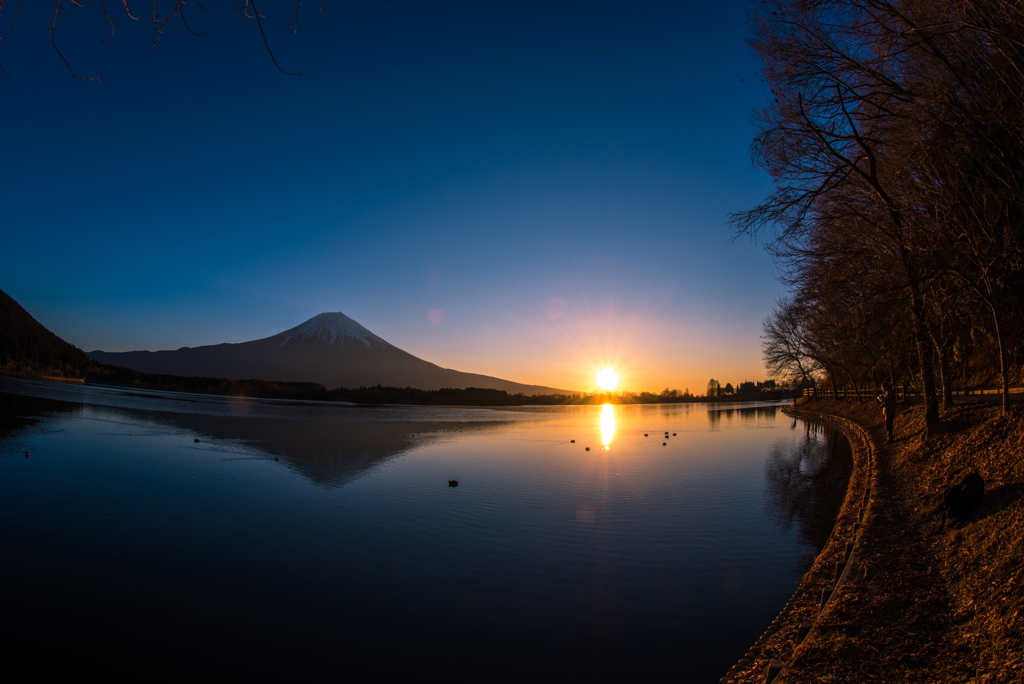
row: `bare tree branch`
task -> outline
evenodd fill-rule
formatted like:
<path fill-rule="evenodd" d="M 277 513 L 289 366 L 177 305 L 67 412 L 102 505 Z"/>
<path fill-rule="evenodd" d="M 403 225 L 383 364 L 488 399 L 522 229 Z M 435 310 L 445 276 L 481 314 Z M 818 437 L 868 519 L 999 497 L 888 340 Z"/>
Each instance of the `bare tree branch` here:
<path fill-rule="evenodd" d="M 76 74 L 70 64 L 61 52 L 56 43 L 55 38 L 55 28 L 57 15 L 62 9 L 60 6 L 60 0 L 55 3 L 55 5 L 53 17 L 49 31 L 52 46 L 66 66 L 73 77 L 78 80 L 93 81 L 100 81 L 100 76 L 89 78 L 80 77 Z"/>
<path fill-rule="evenodd" d="M 284 70 L 279 64 L 268 43 L 260 20 L 260 16 L 252 0 L 246 0 L 247 5 L 252 4 L 253 12 L 252 17 L 256 19 L 260 32 L 262 38 L 265 45 L 266 49 L 274 64 L 283 74 L 297 76 L 301 75 L 309 72 L 289 72 Z"/>

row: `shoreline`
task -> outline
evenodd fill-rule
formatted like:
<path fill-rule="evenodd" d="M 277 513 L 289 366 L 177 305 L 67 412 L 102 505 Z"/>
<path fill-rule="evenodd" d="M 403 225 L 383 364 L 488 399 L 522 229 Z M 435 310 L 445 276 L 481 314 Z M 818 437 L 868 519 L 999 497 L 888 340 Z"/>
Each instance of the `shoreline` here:
<path fill-rule="evenodd" d="M 985 401 L 962 402 L 942 414 L 944 432 L 925 441 L 922 405 L 902 405 L 896 420 L 896 443 L 887 446 L 880 412 L 871 403 L 816 399 L 786 413 L 837 423 L 855 446 L 855 471 L 832 536 L 763 640 L 757 653 L 730 671 L 720 682 L 798 684 L 817 682 L 1019 682 L 1024 674 L 1024 535 L 1024 412 L 1018 404 L 1007 414 Z M 963 522 L 940 525 L 942 492 L 972 470 L 981 474 L 987 486 L 984 501 Z M 854 542 L 852 569 L 844 569 L 847 581 L 820 612 L 821 590 L 835 584 L 835 562 L 842 558 L 847 540 Z M 864 519 L 854 535 L 848 516 L 859 517 L 863 499 Z M 870 495 L 857 495 L 870 484 Z"/>
<path fill-rule="evenodd" d="M 56 370 L 13 370 L 9 364 L 0 368 L 0 375 L 28 380 L 59 382 L 106 388 L 215 396 L 237 399 L 252 399 L 366 406 L 437 406 L 499 408 L 511 407 L 617 405 L 722 404 L 792 401 L 796 395 L 790 390 L 779 390 L 731 395 L 727 398 L 709 399 L 699 395 L 677 394 L 678 389 L 670 395 L 624 391 L 586 392 L 540 395 L 511 394 L 503 390 L 476 387 L 424 389 L 410 387 L 341 387 L 329 389 L 315 382 L 197 377 L 146 373 L 113 367 L 87 368 L 80 377 L 55 376 Z"/>
<path fill-rule="evenodd" d="M 795 649 L 808 634 L 807 623 L 815 623 L 823 600 L 831 601 L 839 595 L 846 576 L 836 585 L 841 575 L 856 566 L 857 537 L 861 523 L 862 502 L 867 503 L 864 492 L 875 488 L 872 478 L 874 451 L 868 435 L 842 417 L 785 407 L 782 412 L 816 422 L 825 423 L 842 432 L 850 442 L 853 461 L 853 466 L 843 502 L 827 542 L 800 580 L 794 593 L 775 619 L 748 651 L 719 681 L 723 684 L 782 681 L 779 677 L 792 657 Z M 849 542 L 853 542 L 853 556 L 846 554 Z M 837 562 L 842 568 L 837 572 Z"/>
<path fill-rule="evenodd" d="M 111 384 L 56 377 L 33 376 L 0 372 L 0 378 L 5 377 L 23 381 L 74 385 L 79 387 L 133 393 L 148 393 L 170 399 L 209 398 L 230 401 L 248 401 L 279 405 L 349 408 L 364 408 L 385 409 L 389 408 L 470 409 L 505 410 L 562 409 L 600 407 L 605 404 L 594 402 L 585 403 L 525 404 L 445 404 L 419 403 L 362 403 L 349 401 L 266 396 L 236 395 L 140 385 Z M 728 401 L 700 401 L 613 403 L 612 405 L 624 407 L 635 406 L 665 406 L 698 405 L 727 409 L 752 405 L 776 405 L 782 402 L 790 402 L 792 399 L 740 399 Z"/>

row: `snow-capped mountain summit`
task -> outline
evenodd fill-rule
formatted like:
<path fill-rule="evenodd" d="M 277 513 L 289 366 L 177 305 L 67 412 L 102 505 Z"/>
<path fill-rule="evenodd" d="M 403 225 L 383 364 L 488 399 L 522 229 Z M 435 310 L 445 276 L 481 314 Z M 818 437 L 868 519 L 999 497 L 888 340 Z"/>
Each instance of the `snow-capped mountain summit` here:
<path fill-rule="evenodd" d="M 341 338 L 343 347 L 345 337 L 361 342 L 367 346 L 379 345 L 387 347 L 391 345 L 352 319 L 340 312 L 324 312 L 295 327 L 276 336 L 285 338 L 279 343 L 283 345 L 292 341 L 303 342 L 311 340 L 316 344 L 323 343 L 329 346 L 337 340 Z"/>
<path fill-rule="evenodd" d="M 87 354 L 94 360 L 144 372 L 239 379 L 317 382 L 329 388 L 385 386 L 429 389 L 477 387 L 503 390 L 510 393 L 537 394 L 569 393 L 555 388 L 522 384 L 487 376 L 445 369 L 416 357 L 392 345 L 341 312 L 321 313 L 293 328 L 267 338 L 236 344 L 228 343 L 167 351 L 104 352 L 97 350 Z"/>

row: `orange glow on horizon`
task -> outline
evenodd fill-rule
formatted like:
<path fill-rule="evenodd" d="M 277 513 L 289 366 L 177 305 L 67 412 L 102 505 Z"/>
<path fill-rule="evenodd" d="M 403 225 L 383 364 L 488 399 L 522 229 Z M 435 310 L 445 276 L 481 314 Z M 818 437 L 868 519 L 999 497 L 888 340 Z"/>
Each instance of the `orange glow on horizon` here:
<path fill-rule="evenodd" d="M 627 401 L 630 394 L 645 392 L 656 394 L 668 389 L 702 396 L 710 378 L 718 379 L 724 385 L 767 378 L 756 337 L 721 333 L 707 322 L 671 318 L 662 310 L 667 304 L 658 300 L 640 300 L 623 304 L 612 299 L 593 301 L 554 292 L 537 310 L 537 324 L 495 328 L 478 340 L 478 346 L 471 354 L 452 345 L 434 342 L 405 350 L 444 367 L 550 388 L 569 394 L 603 394 L 611 402 Z M 598 373 L 608 368 L 618 376 L 618 382 L 611 388 L 597 380 Z M 422 321 L 433 330 L 443 330 L 449 323 L 448 311 L 438 327 Z"/>

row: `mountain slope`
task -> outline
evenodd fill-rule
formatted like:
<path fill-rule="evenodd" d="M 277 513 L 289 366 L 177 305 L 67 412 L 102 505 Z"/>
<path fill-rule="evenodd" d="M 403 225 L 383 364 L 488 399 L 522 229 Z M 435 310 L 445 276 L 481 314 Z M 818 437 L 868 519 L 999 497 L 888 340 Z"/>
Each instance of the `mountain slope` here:
<path fill-rule="evenodd" d="M 90 360 L 83 351 L 66 342 L 43 326 L 12 298 L 0 290 L 0 366 L 10 371 L 72 376 L 79 376 Z"/>
<path fill-rule="evenodd" d="M 341 312 L 319 314 L 300 325 L 273 336 L 244 343 L 230 343 L 156 352 L 138 351 L 117 353 L 97 351 L 88 353 L 93 360 L 149 373 L 285 381 L 317 382 L 329 387 L 409 386 L 427 390 L 472 387 L 498 389 L 514 394 L 568 394 L 567 390 L 517 383 L 488 376 L 445 369 L 414 356 L 392 345 Z"/>

